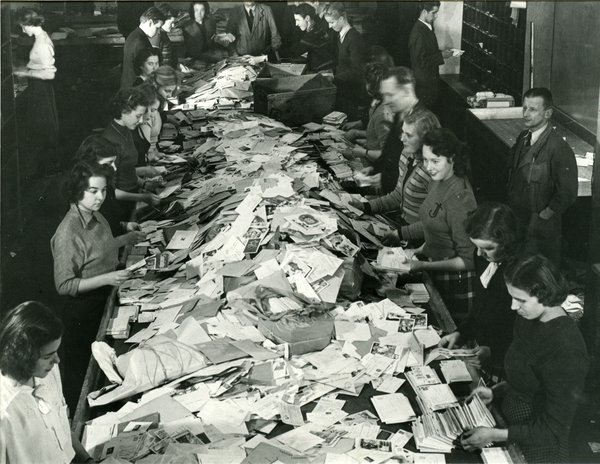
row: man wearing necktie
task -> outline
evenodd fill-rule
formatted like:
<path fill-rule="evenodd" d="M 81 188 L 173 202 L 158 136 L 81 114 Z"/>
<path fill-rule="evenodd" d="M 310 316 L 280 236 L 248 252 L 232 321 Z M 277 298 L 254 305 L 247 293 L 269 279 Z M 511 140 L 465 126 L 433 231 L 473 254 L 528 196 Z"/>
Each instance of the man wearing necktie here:
<path fill-rule="evenodd" d="M 427 107 L 435 111 L 439 90 L 439 66 L 444 64 L 444 60 L 453 55 L 450 49 L 440 50 L 433 27 L 434 22 L 439 12 L 440 1 L 432 2 L 419 2 L 419 17 L 412 29 L 409 38 L 409 47 L 411 66 L 416 78 L 417 96 Z"/>
<path fill-rule="evenodd" d="M 235 37 L 235 41 L 232 45 L 234 48 L 233 52 L 238 55 L 262 56 L 278 50 L 281 45 L 281 38 L 279 33 L 271 10 L 269 6 L 264 4 L 258 4 L 255 2 L 243 2 L 243 5 L 232 8 L 230 13 L 229 20 L 227 24 L 226 31 Z"/>
<path fill-rule="evenodd" d="M 544 254 L 558 266 L 560 263 L 560 252 L 562 225 L 561 216 L 577 198 L 578 182 L 576 161 L 572 149 L 556 132 L 550 123 L 553 101 L 551 91 L 546 88 L 532 88 L 525 93 L 523 101 L 523 117 L 526 130 L 519 135 L 509 158 L 508 202 L 527 230 L 527 244 L 529 249 Z"/>

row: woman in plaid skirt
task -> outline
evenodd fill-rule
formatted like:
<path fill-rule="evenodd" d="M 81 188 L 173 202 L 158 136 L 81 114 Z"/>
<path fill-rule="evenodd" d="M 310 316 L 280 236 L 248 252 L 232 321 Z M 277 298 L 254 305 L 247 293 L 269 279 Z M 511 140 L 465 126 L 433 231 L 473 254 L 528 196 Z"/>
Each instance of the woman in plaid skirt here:
<path fill-rule="evenodd" d="M 568 446 L 571 426 L 584 385 L 589 365 L 587 353 L 583 337 L 574 322 L 561 307 L 567 295 L 566 282 L 552 263 L 541 255 L 527 255 L 507 262 L 504 271 L 504 276 L 512 301 L 512 308 L 518 315 L 515 320 L 513 339 L 505 358 L 506 380 L 493 388 L 479 387 L 472 393 L 479 395 L 487 404 L 494 399 L 501 399 L 501 408 L 508 424 L 506 429 L 478 427 L 462 435 L 461 443 L 466 450 L 475 450 L 492 443 L 503 442 L 518 444 L 528 462 L 552 463 L 569 461 Z"/>
<path fill-rule="evenodd" d="M 429 273 L 436 287 L 456 322 L 462 321 L 471 309 L 474 296 L 474 269 L 473 254 L 475 247 L 465 231 L 465 222 L 469 213 L 476 209 L 477 204 L 470 184 L 467 177 L 469 163 L 463 145 L 449 129 L 438 128 L 428 131 L 423 138 L 423 166 L 432 179 L 427 196 L 419 210 L 419 222 L 403 227 L 397 233 L 401 240 L 416 241 L 424 239 L 424 244 L 416 250 L 414 254 L 424 259 L 411 261 L 411 273 L 425 271 Z"/>

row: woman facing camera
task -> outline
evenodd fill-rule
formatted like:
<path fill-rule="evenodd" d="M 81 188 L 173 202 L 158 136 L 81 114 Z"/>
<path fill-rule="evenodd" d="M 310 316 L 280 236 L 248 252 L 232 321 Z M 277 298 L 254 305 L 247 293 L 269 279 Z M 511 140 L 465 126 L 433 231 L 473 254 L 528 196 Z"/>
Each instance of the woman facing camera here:
<path fill-rule="evenodd" d="M 147 80 L 150 74 L 158 69 L 159 65 L 159 51 L 155 48 L 148 48 L 140 51 L 140 53 L 135 56 L 134 63 L 135 71 L 138 73 L 133 85 L 135 87 L 139 86 Z"/>
<path fill-rule="evenodd" d="M 567 295 L 566 282 L 554 265 L 546 258 L 540 255 L 527 255 L 507 262 L 503 272 L 508 291 L 512 299 L 512 308 L 517 314 L 514 325 L 513 340 L 507 351 L 504 364 L 506 373 L 506 381 L 496 385 L 493 389 L 481 387 L 474 390 L 473 395 L 478 394 L 487 404 L 494 400 L 501 400 L 502 411 L 508 424 L 507 429 L 478 427 L 464 434 L 461 440 L 463 447 L 468 450 L 478 449 L 491 443 L 504 442 L 517 444 L 524 454 L 526 462 L 552 463 L 569 461 L 568 450 L 570 432 L 578 401 L 583 390 L 589 364 L 585 343 L 581 334 L 574 322 L 561 307 Z"/>
<path fill-rule="evenodd" d="M 466 232 L 476 248 L 473 259 L 477 278 L 474 281 L 475 298 L 472 310 L 456 331 L 443 337 L 438 346 L 452 349 L 460 345 L 475 344 L 476 363 L 489 375 L 503 378 L 504 357 L 511 342 L 515 315 L 511 308 L 511 297 L 507 290 L 503 274 L 506 261 L 517 255 L 523 243 L 522 230 L 515 215 L 507 205 L 492 202 L 480 204 L 468 217 L 466 224 Z"/>
<path fill-rule="evenodd" d="M 118 263 L 118 250 L 123 246 L 136 243 L 146 238 L 142 232 L 132 231 L 114 238 L 107 220 L 99 212 L 105 198 L 112 169 L 97 164 L 79 163 L 73 167 L 65 184 L 65 191 L 70 207 L 51 240 L 51 247 L 54 260 L 54 277 L 56 289 L 65 299 L 63 314 L 68 331 L 65 343 L 65 350 L 70 386 L 81 385 L 91 355 L 90 346 L 95 339 L 105 303 L 113 286 L 118 286 L 131 276 L 127 270 L 116 270 Z M 74 407 L 74 398 L 69 398 L 69 405 Z"/>
<path fill-rule="evenodd" d="M 47 307 L 37 302 L 25 302 L 8 312 L 0 326 L 0 462 L 17 463 L 55 464 L 77 462 L 94 462 L 78 441 L 72 439 L 68 420 L 67 409 L 63 395 L 58 365 L 59 361 L 58 352 L 64 331 L 62 323 Z"/>
<path fill-rule="evenodd" d="M 411 272 L 427 271 L 455 320 L 459 323 L 471 309 L 474 295 L 473 288 L 474 269 L 473 256 L 474 247 L 465 230 L 465 222 L 469 213 L 477 208 L 476 201 L 470 184 L 467 178 L 468 166 L 468 159 L 462 144 L 450 130 L 442 128 L 429 130 L 423 138 L 423 165 L 432 180 L 429 186 L 429 191 L 419 210 L 419 222 L 401 228 L 398 234 L 400 239 L 409 241 L 424 240 L 424 244 L 415 251 L 416 255 L 422 256 L 426 259 L 411 261 Z"/>

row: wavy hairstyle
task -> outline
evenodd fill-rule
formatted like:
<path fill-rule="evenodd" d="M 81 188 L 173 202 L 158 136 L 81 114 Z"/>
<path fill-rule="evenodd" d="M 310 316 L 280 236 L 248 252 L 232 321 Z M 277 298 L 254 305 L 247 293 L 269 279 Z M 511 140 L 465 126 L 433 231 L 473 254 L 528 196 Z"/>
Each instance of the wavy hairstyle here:
<path fill-rule="evenodd" d="M 32 377 L 36 364 L 40 357 L 40 351 L 43 346 L 60 338 L 64 332 L 64 326 L 58 317 L 47 307 L 40 302 L 28 301 L 19 305 L 7 313 L 0 325 L 0 370 L 5 374 L 20 382 L 25 382 Z"/>
<path fill-rule="evenodd" d="M 24 11 L 19 15 L 18 20 L 19 25 L 24 26 L 31 26 L 36 27 L 41 26 L 45 23 L 45 18 L 33 10 L 29 9 Z"/>
<path fill-rule="evenodd" d="M 205 12 L 203 20 L 207 19 L 210 15 L 210 6 L 208 1 L 193 1 L 192 3 L 191 1 L 188 9 L 188 13 L 191 20 L 194 21 L 195 19 L 194 10 L 194 6 L 198 4 L 199 5 L 203 5 L 204 7 Z"/>
<path fill-rule="evenodd" d="M 149 103 L 144 93 L 136 87 L 130 87 L 128 88 L 120 89 L 110 102 L 110 112 L 112 117 L 118 120 L 125 114 L 133 112 L 140 106 L 147 107 Z"/>
<path fill-rule="evenodd" d="M 504 267 L 504 274 L 505 282 L 510 285 L 529 294 L 531 297 L 536 297 L 541 304 L 547 307 L 553 307 L 560 306 L 565 300 L 568 294 L 568 286 L 565 279 L 554 264 L 547 258 L 539 254 L 527 254 L 522 256 L 517 256 L 509 259 Z"/>
<path fill-rule="evenodd" d="M 444 128 L 437 128 L 427 132 L 423 138 L 423 145 L 430 147 L 432 152 L 437 156 L 443 156 L 452 161 L 455 175 L 459 177 L 467 177 L 470 171 L 470 164 L 469 157 L 466 150 L 466 144 L 460 141 L 450 129 Z"/>
<path fill-rule="evenodd" d="M 73 166 L 63 185 L 63 192 L 65 197 L 69 203 L 76 203 L 83 199 L 84 193 L 89 186 L 89 179 L 92 177 L 105 177 L 107 181 L 107 186 L 112 180 L 113 171 L 111 167 L 91 162 L 80 161 Z"/>
<path fill-rule="evenodd" d="M 484 202 L 468 215 L 465 226 L 467 235 L 473 239 L 488 240 L 497 244 L 497 257 L 499 261 L 503 261 L 512 256 L 515 256 L 521 247 L 523 242 L 523 232 L 522 227 L 512 209 L 508 206 L 504 204 L 495 202 Z"/>
<path fill-rule="evenodd" d="M 119 157 L 121 154 L 121 147 L 111 141 L 100 135 L 93 134 L 85 138 L 80 145 L 75 155 L 75 160 L 88 163 L 98 163 L 104 159 L 108 158 Z"/>

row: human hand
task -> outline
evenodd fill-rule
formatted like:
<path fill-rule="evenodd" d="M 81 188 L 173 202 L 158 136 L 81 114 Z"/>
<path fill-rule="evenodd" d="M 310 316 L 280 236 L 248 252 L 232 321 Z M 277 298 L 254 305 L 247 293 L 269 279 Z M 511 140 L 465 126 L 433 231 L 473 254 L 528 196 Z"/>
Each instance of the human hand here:
<path fill-rule="evenodd" d="M 126 243 L 129 245 L 134 245 L 146 239 L 146 235 L 144 232 L 138 231 L 131 231 L 126 234 Z"/>
<path fill-rule="evenodd" d="M 371 166 L 367 167 L 366 167 L 360 171 L 361 173 L 362 174 L 366 176 L 372 175 L 374 171 L 374 168 Z"/>
<path fill-rule="evenodd" d="M 347 131 L 349 131 L 353 129 L 357 129 L 362 126 L 362 122 L 360 121 L 351 121 L 342 125 L 342 130 Z"/>
<path fill-rule="evenodd" d="M 365 205 L 363 202 L 356 200 L 350 200 L 349 203 L 351 206 L 359 210 L 364 212 L 365 210 Z"/>
<path fill-rule="evenodd" d="M 260 63 L 267 61 L 267 55 L 263 55 L 259 56 L 251 56 L 248 61 L 250 65 L 254 66 Z"/>
<path fill-rule="evenodd" d="M 445 50 L 441 50 L 442 55 L 444 59 L 450 58 L 455 53 L 450 49 L 443 49 Z"/>
<path fill-rule="evenodd" d="M 353 142 L 357 139 L 360 138 L 360 132 L 356 129 L 352 129 L 345 132 L 345 138 L 351 142 Z"/>
<path fill-rule="evenodd" d="M 414 259 L 410 261 L 410 269 L 409 271 L 411 274 L 423 271 L 424 269 L 424 265 L 423 261 L 415 260 Z"/>
<path fill-rule="evenodd" d="M 143 201 L 148 204 L 153 206 L 157 206 L 161 202 L 161 198 L 157 195 L 152 193 L 146 193 Z"/>
<path fill-rule="evenodd" d="M 474 389 L 466 400 L 468 401 L 472 398 L 477 395 L 482 401 L 486 405 L 492 402 L 493 398 L 493 390 L 487 387 L 482 387 L 482 386 Z"/>
<path fill-rule="evenodd" d="M 468 451 L 471 451 L 485 447 L 493 443 L 495 436 L 494 429 L 487 427 L 477 427 L 464 433 L 461 437 L 460 441 L 463 448 Z"/>
<path fill-rule="evenodd" d="M 347 148 L 343 151 L 342 152 L 342 156 L 347 159 L 354 159 L 355 157 L 353 148 Z"/>
<path fill-rule="evenodd" d="M 473 366 L 478 369 L 481 369 L 482 365 L 489 359 L 491 355 L 491 349 L 487 346 L 479 346 L 473 350 L 474 356 L 465 359 L 465 363 L 469 364 Z"/>
<path fill-rule="evenodd" d="M 162 177 L 157 177 L 159 178 L 152 179 L 145 181 L 144 186 L 144 188 L 148 191 L 155 192 L 165 186 L 165 182 Z"/>
<path fill-rule="evenodd" d="M 553 217 L 554 213 L 554 211 L 549 208 L 546 208 L 539 213 L 539 217 L 544 220 L 548 220 Z"/>
<path fill-rule="evenodd" d="M 452 349 L 457 345 L 460 338 L 460 333 L 457 331 L 454 332 L 449 334 L 442 337 L 438 344 L 438 347 L 449 348 L 447 349 Z"/>
<path fill-rule="evenodd" d="M 140 225 L 136 222 L 127 222 L 122 225 L 124 225 L 124 229 L 128 232 L 135 231 L 140 231 L 141 229 Z"/>
<path fill-rule="evenodd" d="M 124 282 L 131 276 L 131 272 L 126 270 L 118 270 L 120 271 L 115 271 L 105 274 L 106 285 L 113 286 L 119 286 Z"/>

